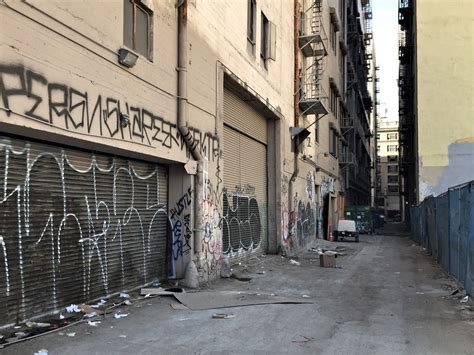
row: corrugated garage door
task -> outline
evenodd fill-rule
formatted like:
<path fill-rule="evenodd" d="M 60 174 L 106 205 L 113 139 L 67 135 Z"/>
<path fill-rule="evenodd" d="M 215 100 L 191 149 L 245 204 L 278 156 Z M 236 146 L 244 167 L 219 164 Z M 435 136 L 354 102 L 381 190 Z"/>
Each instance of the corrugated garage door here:
<path fill-rule="evenodd" d="M 0 280 L 0 323 L 4 324 L 18 321 L 71 304 L 80 304 L 119 291 L 129 289 L 166 276 L 167 220 L 167 197 L 168 175 L 165 167 L 133 160 L 0 136 Z"/>
<path fill-rule="evenodd" d="M 225 190 L 223 205 L 223 247 L 224 253 L 230 256 L 231 262 L 237 262 L 242 257 L 256 251 L 260 251 L 266 239 L 267 229 L 267 156 L 266 148 L 267 134 L 266 119 L 250 106 L 225 89 L 224 98 L 224 186 Z"/>

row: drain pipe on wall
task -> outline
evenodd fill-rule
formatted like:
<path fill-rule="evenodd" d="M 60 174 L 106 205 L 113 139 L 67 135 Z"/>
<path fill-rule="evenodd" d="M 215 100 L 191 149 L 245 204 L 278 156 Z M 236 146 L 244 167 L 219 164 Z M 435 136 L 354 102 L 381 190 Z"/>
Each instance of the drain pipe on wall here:
<path fill-rule="evenodd" d="M 188 101 L 187 94 L 187 63 L 188 59 L 187 28 L 187 6 L 188 0 L 179 0 L 176 4 L 178 11 L 178 37 L 177 70 L 178 76 L 177 99 L 177 122 L 179 132 L 184 139 L 185 143 L 197 165 L 197 170 L 194 176 L 194 234 L 194 240 L 191 260 L 185 271 L 185 276 L 181 283 L 184 286 L 192 288 L 199 288 L 199 277 L 195 261 L 195 257 L 199 255 L 202 250 L 202 229 L 200 225 L 202 218 L 201 202 L 203 201 L 203 158 L 197 144 L 195 144 L 193 136 L 189 128 L 187 105 Z"/>
<path fill-rule="evenodd" d="M 300 91 L 299 89 L 300 85 L 299 70 L 299 45 L 298 41 L 300 24 L 300 7 L 299 0 L 294 0 L 294 86 L 295 90 L 294 99 L 294 127 L 299 127 L 299 97 Z M 293 194 L 294 184 L 299 173 L 299 138 L 295 137 L 292 143 L 294 146 L 294 166 L 293 173 L 289 181 L 288 198 L 289 211 L 295 211 L 296 206 L 293 206 Z M 291 227 L 289 233 L 290 233 L 292 228 Z"/>

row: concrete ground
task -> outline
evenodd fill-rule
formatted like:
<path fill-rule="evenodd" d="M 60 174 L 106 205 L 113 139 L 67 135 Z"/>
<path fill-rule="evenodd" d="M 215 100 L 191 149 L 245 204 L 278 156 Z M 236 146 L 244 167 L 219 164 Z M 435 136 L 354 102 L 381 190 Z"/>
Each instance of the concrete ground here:
<path fill-rule="evenodd" d="M 172 299 L 166 297 L 141 300 L 120 309 L 130 314 L 126 318 L 116 319 L 110 316 L 95 327 L 83 324 L 5 348 L 2 352 L 6 354 L 31 354 L 41 349 L 47 349 L 50 354 L 89 354 L 238 353 L 385 354 L 474 354 L 474 314 L 472 304 L 460 303 L 459 295 L 447 297 L 457 285 L 440 268 L 404 235 L 397 233 L 397 226 L 389 225 L 381 234 L 362 236 L 360 243 L 350 242 L 334 243 L 319 241 L 320 246 L 346 246 L 346 255 L 337 258 L 339 268 L 320 268 L 317 253 L 308 250 L 299 255 L 300 266 L 290 265 L 289 259 L 278 256 L 268 256 L 250 261 L 248 267 L 252 281 L 244 282 L 233 279 L 223 279 L 208 287 L 214 290 L 231 290 L 301 297 L 306 294 L 315 304 L 284 304 L 252 306 L 204 311 L 176 310 L 171 307 Z M 234 319 L 212 319 L 215 312 L 235 314 Z M 76 333 L 74 338 L 66 335 L 72 332 Z"/>

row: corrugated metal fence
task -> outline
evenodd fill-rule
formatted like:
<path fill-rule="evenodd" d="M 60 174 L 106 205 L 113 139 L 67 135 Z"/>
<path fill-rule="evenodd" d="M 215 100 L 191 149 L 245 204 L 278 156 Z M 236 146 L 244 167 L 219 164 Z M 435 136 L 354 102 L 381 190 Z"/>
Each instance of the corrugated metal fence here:
<path fill-rule="evenodd" d="M 451 188 L 443 194 L 436 197 L 427 197 L 420 205 L 411 208 L 411 235 L 414 240 L 426 248 L 443 268 L 463 283 L 467 293 L 474 295 L 474 181 Z"/>

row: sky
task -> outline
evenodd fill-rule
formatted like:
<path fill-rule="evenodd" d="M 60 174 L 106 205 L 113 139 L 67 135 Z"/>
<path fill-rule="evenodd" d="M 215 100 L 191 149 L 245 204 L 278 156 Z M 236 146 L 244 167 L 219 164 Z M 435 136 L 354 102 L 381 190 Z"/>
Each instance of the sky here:
<path fill-rule="evenodd" d="M 398 87 L 397 83 L 398 75 L 398 0 L 372 0 L 373 22 L 372 22 L 376 55 L 376 63 L 380 68 L 379 72 L 380 82 L 380 89 L 379 100 L 381 104 L 379 108 L 380 117 L 385 117 L 385 108 L 387 111 L 387 119 L 398 119 Z"/>

